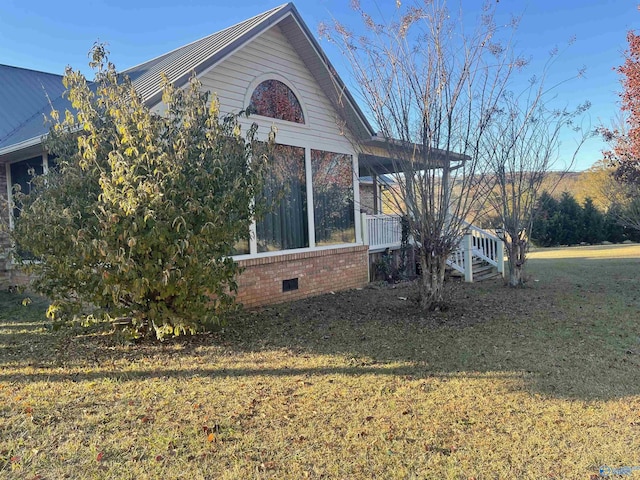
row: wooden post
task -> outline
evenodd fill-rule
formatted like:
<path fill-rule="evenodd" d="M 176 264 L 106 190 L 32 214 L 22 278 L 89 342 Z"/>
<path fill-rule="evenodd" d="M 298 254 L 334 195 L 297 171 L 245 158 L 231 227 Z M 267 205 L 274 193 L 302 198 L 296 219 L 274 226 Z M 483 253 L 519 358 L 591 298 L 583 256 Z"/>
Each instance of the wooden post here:
<path fill-rule="evenodd" d="M 464 251 L 464 262 L 465 278 L 465 282 L 469 283 L 473 282 L 473 276 L 472 265 L 473 261 L 472 259 L 473 241 L 471 233 L 467 233 L 463 239 Z"/>
<path fill-rule="evenodd" d="M 363 244 L 365 245 L 369 245 L 369 235 L 367 218 L 367 214 L 365 213 L 361 213 L 361 224 L 362 234 Z"/>
<path fill-rule="evenodd" d="M 446 204 L 446 214 L 447 230 L 451 219 L 451 192 L 449 184 L 450 176 L 450 161 L 446 159 L 446 164 L 443 168 L 442 181 L 442 187 Z"/>

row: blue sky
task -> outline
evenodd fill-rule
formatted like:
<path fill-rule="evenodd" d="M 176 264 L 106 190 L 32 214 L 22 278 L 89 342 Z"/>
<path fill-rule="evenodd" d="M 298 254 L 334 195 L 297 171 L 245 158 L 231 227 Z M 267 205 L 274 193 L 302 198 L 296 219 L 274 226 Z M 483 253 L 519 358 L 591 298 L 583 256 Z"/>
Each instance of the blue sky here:
<path fill-rule="evenodd" d="M 108 42 L 112 60 L 120 70 L 135 65 L 281 4 L 284 0 L 246 0 L 236 1 L 204 0 L 70 0 L 59 2 L 35 0 L 3 0 L 0 4 L 0 63 L 62 74 L 66 65 L 88 72 L 86 55 L 95 40 Z M 579 69 L 587 67 L 584 77 L 563 84 L 555 90 L 555 101 L 562 106 L 572 107 L 586 100 L 593 104 L 583 123 L 586 129 L 610 124 L 618 109 L 619 78 L 612 68 L 623 63 L 622 53 L 626 47 L 626 31 L 640 27 L 640 13 L 634 0 L 500 0 L 499 9 L 506 19 L 512 14 L 523 15 L 517 37 L 517 50 L 533 60 L 527 75 L 538 72 L 553 48 L 558 47 L 562 52 L 552 69 L 549 85 L 575 76 Z M 310 29 L 315 33 L 320 22 L 336 17 L 348 26 L 357 26 L 358 18 L 349 8 L 349 0 L 298 0 L 295 4 Z M 598 138 L 586 142 L 573 169 L 583 170 L 600 158 L 600 152 L 604 145 Z M 388 19 L 394 14 L 396 0 L 360 0 L 363 6 Z M 325 41 L 320 42 L 345 81 L 349 83 L 348 70 L 339 53 Z M 575 138 L 568 133 L 562 140 L 561 154 L 566 157 L 574 150 Z M 462 9 L 472 15 L 482 0 L 461 0 Z M 573 45 L 567 46 L 571 37 L 576 37 Z M 455 0 L 450 5 L 459 5 Z"/>

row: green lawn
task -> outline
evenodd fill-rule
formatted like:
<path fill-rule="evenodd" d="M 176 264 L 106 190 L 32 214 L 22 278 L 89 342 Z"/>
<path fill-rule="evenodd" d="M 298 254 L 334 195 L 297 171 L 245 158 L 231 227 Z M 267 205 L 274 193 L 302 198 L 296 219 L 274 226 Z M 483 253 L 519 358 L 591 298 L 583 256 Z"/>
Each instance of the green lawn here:
<path fill-rule="evenodd" d="M 1 293 L 0 303 L 0 478 L 33 479 L 89 478 L 102 479 L 243 479 L 247 478 L 302 479 L 585 479 L 598 478 L 599 467 L 640 467 L 640 245 L 538 250 L 531 255 L 528 288 L 512 290 L 497 282 L 447 285 L 451 309 L 424 315 L 412 302 L 411 286 L 375 287 L 244 313 L 222 333 L 133 346 L 95 326 L 52 330 L 44 320 L 45 303 L 38 300 L 24 307 L 21 295 Z M 640 478 L 640 469 L 618 478 Z"/>

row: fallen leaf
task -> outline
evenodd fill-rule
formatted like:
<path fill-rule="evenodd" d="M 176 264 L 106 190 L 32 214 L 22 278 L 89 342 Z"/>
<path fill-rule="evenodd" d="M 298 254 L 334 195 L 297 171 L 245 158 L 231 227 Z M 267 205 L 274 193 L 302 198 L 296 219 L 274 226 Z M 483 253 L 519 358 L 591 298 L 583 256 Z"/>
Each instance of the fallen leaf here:
<path fill-rule="evenodd" d="M 103 460 L 104 454 L 103 452 L 99 452 L 97 455 L 96 460 L 97 462 L 101 462 Z"/>
<path fill-rule="evenodd" d="M 209 433 L 207 437 L 207 439 L 209 442 L 213 442 L 215 439 L 215 434 L 213 433 Z"/>
<path fill-rule="evenodd" d="M 262 469 L 267 471 L 276 469 L 276 463 L 272 461 L 268 461 L 261 464 Z"/>

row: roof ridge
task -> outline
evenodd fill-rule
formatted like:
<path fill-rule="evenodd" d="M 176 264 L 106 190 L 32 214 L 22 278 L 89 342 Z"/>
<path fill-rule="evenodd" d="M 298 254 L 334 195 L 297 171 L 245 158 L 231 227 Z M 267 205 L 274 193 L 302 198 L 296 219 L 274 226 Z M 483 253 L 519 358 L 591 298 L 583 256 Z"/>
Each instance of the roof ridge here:
<path fill-rule="evenodd" d="M 292 2 L 289 2 L 265 11 L 247 19 L 238 22 L 232 25 L 207 35 L 181 46 L 140 63 L 130 67 L 119 73 L 126 74 L 127 72 L 161 59 L 179 51 L 195 44 L 213 36 L 218 35 L 225 31 L 233 29 L 242 24 L 248 23 L 259 17 L 265 16 L 269 16 L 279 10 L 289 5 Z"/>
<path fill-rule="evenodd" d="M 4 67 L 9 68 L 21 70 L 47 75 L 54 76 L 62 78 L 65 75 L 48 72 L 46 72 L 41 70 L 37 70 L 32 68 L 23 67 L 11 65 L 3 64 L 0 63 L 0 67 Z"/>
<path fill-rule="evenodd" d="M 119 73 L 131 77 L 134 86 L 145 102 L 153 104 L 161 100 L 161 73 L 164 72 L 171 83 L 180 86 L 186 82 L 193 71 L 198 74 L 212 66 L 250 38 L 275 24 L 295 8 L 292 3 L 286 3 L 259 14 L 195 41 L 134 67 L 125 70 Z"/>

